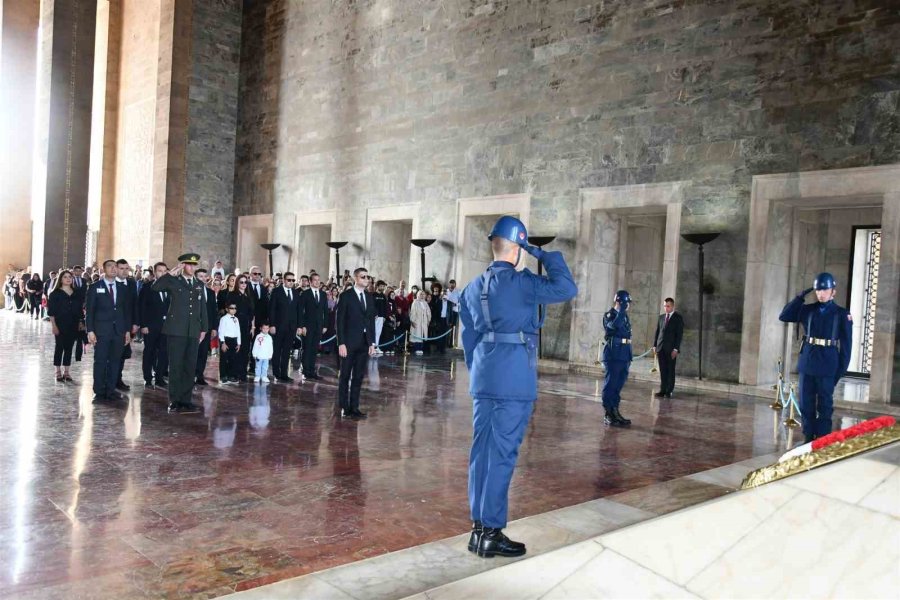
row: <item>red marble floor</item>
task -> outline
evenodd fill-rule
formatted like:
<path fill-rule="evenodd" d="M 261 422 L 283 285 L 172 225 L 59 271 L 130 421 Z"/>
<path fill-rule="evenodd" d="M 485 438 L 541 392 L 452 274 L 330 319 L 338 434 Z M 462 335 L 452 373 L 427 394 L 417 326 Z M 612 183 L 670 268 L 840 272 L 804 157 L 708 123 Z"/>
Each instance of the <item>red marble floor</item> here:
<path fill-rule="evenodd" d="M 349 423 L 334 417 L 336 390 L 333 368 L 323 368 L 327 380 L 320 384 L 210 387 L 195 395 L 203 414 L 167 415 L 165 392 L 142 389 L 139 344 L 125 370 L 132 387 L 129 402 L 117 406 L 91 405 L 90 354 L 72 369 L 76 384 L 56 384 L 51 363 L 53 342 L 49 325 L 4 311 L 0 314 L 0 358 L 8 378 L 0 390 L 0 596 L 47 598 L 206 598 L 252 587 L 461 533 L 467 530 L 466 479 L 471 403 L 467 393 L 468 375 L 459 357 L 415 358 L 383 357 L 372 362 L 362 400 L 369 420 Z M 635 421 L 630 431 L 604 428 L 597 381 L 583 376 L 542 375 L 540 400 L 524 443 L 511 492 L 511 518 L 519 518 L 634 489 L 774 451 L 784 444 L 773 431 L 773 411 L 750 399 L 687 394 L 661 402 L 652 398 L 651 386 L 628 383 L 622 411 Z M 212 359 L 207 377 L 216 379 L 217 362 Z"/>

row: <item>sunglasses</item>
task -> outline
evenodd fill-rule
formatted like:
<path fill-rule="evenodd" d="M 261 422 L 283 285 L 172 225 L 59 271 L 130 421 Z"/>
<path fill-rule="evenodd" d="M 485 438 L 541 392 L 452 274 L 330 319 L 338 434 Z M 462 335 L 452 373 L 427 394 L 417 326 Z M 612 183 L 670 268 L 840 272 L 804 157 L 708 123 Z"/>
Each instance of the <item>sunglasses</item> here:
<path fill-rule="evenodd" d="M 242 280 L 237 283 L 240 285 L 246 285 L 247 283 L 247 281 L 246 280 Z"/>
<path fill-rule="evenodd" d="M 236 310 L 236 307 L 234 306 L 229 306 L 231 307 L 227 307 L 227 310 Z"/>
<path fill-rule="evenodd" d="M 259 276 L 262 274 L 258 272 L 253 272 L 252 271 L 251 276 Z"/>
<path fill-rule="evenodd" d="M 286 279 L 285 281 L 289 283 L 293 283 L 297 280 L 295 279 Z"/>

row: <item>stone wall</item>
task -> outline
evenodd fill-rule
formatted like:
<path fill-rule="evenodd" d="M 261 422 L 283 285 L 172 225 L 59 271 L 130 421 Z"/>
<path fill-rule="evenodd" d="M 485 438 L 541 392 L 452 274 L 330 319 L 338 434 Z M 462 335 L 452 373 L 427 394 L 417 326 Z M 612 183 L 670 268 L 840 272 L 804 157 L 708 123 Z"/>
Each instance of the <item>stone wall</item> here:
<path fill-rule="evenodd" d="M 751 176 L 758 174 L 894 163 L 900 158 L 900 70 L 896 50 L 900 18 L 889 2 L 793 1 L 667 3 L 556 1 L 549 2 L 448 0 L 436 4 L 396 0 L 277 2 L 250 2 L 244 16 L 235 214 L 275 213 L 275 242 L 294 240 L 292 213 L 337 208 L 340 217 L 333 238 L 364 245 L 367 207 L 420 203 L 419 236 L 440 239 L 429 251 L 429 269 L 445 279 L 453 273 L 457 199 L 527 192 L 531 197 L 531 221 L 543 234 L 559 236 L 556 247 L 573 259 L 580 188 L 690 180 L 681 218 L 682 232 L 716 230 L 724 233 L 706 248 L 705 376 L 736 381 L 739 361 Z M 687 325 L 680 371 L 696 371 L 697 249 L 684 242 L 679 249 L 677 299 Z M 544 354 L 564 357 L 568 347 L 568 312 L 548 323 Z"/>
<path fill-rule="evenodd" d="M 230 266 L 233 262 L 233 250 L 235 235 L 232 216 L 236 131 L 241 33 L 241 0 L 194 0 L 192 20 L 191 71 L 188 112 L 188 132 L 183 232 L 185 249 L 197 252 L 211 265 L 218 259 Z"/>

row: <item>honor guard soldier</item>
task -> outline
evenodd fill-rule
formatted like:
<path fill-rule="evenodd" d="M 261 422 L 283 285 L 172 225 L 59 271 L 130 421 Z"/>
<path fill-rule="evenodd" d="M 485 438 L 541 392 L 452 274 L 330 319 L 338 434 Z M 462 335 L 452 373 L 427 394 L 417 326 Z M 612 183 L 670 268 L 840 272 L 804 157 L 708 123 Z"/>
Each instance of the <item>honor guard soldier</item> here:
<path fill-rule="evenodd" d="M 199 343 L 205 338 L 208 328 L 207 304 L 203 282 L 194 276 L 194 270 L 199 262 L 200 256 L 194 253 L 187 253 L 178 257 L 180 265 L 167 274 L 163 275 L 152 284 L 153 292 L 167 292 L 169 300 L 169 308 L 162 331 L 166 335 L 169 365 L 168 393 L 170 402 L 169 412 L 191 412 L 199 409 L 190 401 L 194 382 Z"/>
<path fill-rule="evenodd" d="M 812 287 L 805 290 L 785 306 L 779 317 L 781 322 L 801 323 L 805 329 L 798 361 L 800 404 L 803 431 L 807 443 L 832 431 L 833 395 L 834 387 L 847 370 L 851 357 L 852 319 L 848 310 L 834 303 L 836 282 L 831 273 L 823 272 L 816 277 Z M 804 304 L 805 295 L 814 290 L 817 302 L 810 304 Z"/>
<path fill-rule="evenodd" d="M 624 418 L 619 411 L 620 395 L 627 378 L 632 358 L 632 333 L 630 320 L 627 313 L 631 300 L 630 294 L 625 290 L 618 290 L 615 296 L 615 304 L 604 316 L 603 321 L 606 343 L 603 350 L 603 361 L 606 369 L 602 394 L 602 399 L 605 412 L 605 424 L 615 427 L 630 427 L 631 420 Z"/>
<path fill-rule="evenodd" d="M 466 364 L 470 374 L 470 393 L 473 398 L 473 442 L 470 455 L 468 492 L 473 526 L 468 549 L 482 557 L 524 555 L 526 550 L 524 544 L 512 541 L 501 531 L 507 525 L 508 491 L 519 449 L 537 397 L 537 333 L 542 324 L 538 314 L 538 305 L 565 302 L 577 295 L 577 287 L 561 252 L 545 252 L 528 244 L 526 228 L 520 220 L 504 215 L 495 224 L 489 236 L 494 259 L 484 275 L 470 282 L 460 297 L 460 316 L 463 326 L 462 335 Z M 546 277 L 536 275 L 527 270 L 516 271 L 524 250 L 542 262 L 548 272 Z"/>

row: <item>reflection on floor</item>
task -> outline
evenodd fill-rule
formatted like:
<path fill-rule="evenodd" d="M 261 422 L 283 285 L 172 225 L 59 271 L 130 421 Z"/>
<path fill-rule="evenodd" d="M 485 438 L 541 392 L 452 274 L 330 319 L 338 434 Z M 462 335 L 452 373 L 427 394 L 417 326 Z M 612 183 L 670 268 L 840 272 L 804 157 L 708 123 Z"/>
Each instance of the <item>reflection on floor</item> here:
<path fill-rule="evenodd" d="M 896 598 L 900 579 L 900 443 L 771 484 L 735 494 L 510 565 L 444 585 L 413 596 L 417 600 L 435 600 L 481 597 L 528 599 L 624 598 Z"/>
<path fill-rule="evenodd" d="M 125 370 L 133 389 L 128 402 L 116 407 L 91 404 L 90 355 L 73 369 L 76 384 L 56 384 L 51 363 L 53 341 L 48 325 L 5 312 L 0 315 L 0 359 L 10 377 L 0 389 L 0 477 L 5 493 L 0 500 L 0 582 L 3 595 L 39 598 L 153 598 L 211 597 L 317 571 L 460 534 L 467 530 L 466 478 L 471 406 L 466 369 L 458 358 L 373 360 L 362 400 L 371 417 L 365 422 L 343 422 L 333 414 L 336 391 L 332 357 L 323 358 L 325 381 L 316 385 L 212 386 L 195 395 L 203 414 L 172 416 L 165 412 L 165 392 L 141 388 L 139 344 Z M 781 450 L 787 442 L 771 409 L 747 398 L 686 393 L 660 403 L 648 384 L 628 383 L 622 411 L 635 421 L 630 431 L 604 429 L 596 378 L 546 374 L 511 491 L 511 516 L 521 518 L 620 494 L 612 520 L 617 524 L 666 510 L 666 502 L 629 491 Z M 697 481 L 676 493 L 697 501 L 720 494 L 716 481 Z M 846 413 L 836 413 L 836 420 L 853 421 Z M 216 380 L 214 359 L 207 376 Z"/>

